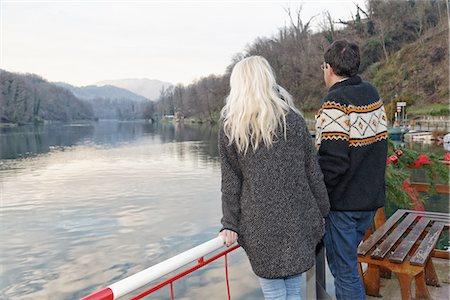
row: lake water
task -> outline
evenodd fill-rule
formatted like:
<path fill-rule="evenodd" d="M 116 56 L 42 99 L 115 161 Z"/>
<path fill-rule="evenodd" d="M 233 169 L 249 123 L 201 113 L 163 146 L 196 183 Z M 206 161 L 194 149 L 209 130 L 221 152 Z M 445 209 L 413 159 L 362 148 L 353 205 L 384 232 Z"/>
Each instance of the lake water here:
<path fill-rule="evenodd" d="M 158 124 L 131 122 L 102 121 L 94 124 L 54 125 L 0 129 L 0 277 L 0 299 L 77 299 L 215 237 L 220 227 L 221 208 L 220 197 L 220 166 L 217 149 L 217 129 L 209 126 Z M 220 260 L 176 282 L 174 288 L 176 299 L 226 299 L 224 260 Z M 229 255 L 231 295 L 233 299 L 261 299 L 262 295 L 257 281 L 242 250 L 237 250 Z M 168 287 L 163 289 L 148 299 L 169 299 Z M 333 296 L 332 283 L 328 279 L 327 291 Z"/>
<path fill-rule="evenodd" d="M 0 252 L 0 299 L 77 299 L 215 237 L 220 227 L 221 208 L 220 197 L 220 167 L 217 150 L 217 128 L 193 126 L 155 125 L 136 122 L 123 123 L 106 121 L 95 124 L 59 125 L 3 129 L 0 138 L 0 199 L 1 203 Z M 219 261 L 175 283 L 174 288 L 177 299 L 226 299 L 223 260 Z M 229 255 L 231 292 L 235 299 L 261 299 L 260 288 L 241 249 Z M 166 288 L 149 299 L 169 299 L 169 293 Z"/>

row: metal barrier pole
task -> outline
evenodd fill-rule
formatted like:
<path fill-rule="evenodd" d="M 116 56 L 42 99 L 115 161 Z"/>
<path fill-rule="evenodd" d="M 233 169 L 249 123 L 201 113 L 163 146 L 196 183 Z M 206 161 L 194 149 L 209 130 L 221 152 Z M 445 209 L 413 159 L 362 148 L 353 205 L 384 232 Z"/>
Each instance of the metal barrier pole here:
<path fill-rule="evenodd" d="M 316 275 L 315 264 L 313 267 L 306 272 L 306 299 L 317 299 L 316 296 L 316 283 L 317 283 L 316 279 Z"/>
<path fill-rule="evenodd" d="M 315 299 L 322 300 L 331 300 L 331 298 L 326 291 L 326 281 L 325 248 L 322 240 L 316 247 L 316 260 L 315 267 L 316 276 L 315 289 L 316 295 Z"/>

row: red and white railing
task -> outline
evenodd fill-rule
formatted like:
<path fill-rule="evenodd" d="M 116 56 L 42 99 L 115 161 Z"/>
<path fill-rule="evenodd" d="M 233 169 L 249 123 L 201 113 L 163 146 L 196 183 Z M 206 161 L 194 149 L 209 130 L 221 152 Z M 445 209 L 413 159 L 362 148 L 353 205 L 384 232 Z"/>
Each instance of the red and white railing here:
<path fill-rule="evenodd" d="M 190 249 L 164 261 L 115 283 L 101 290 L 82 298 L 82 300 L 113 300 L 128 294 L 192 262 L 197 261 L 197 264 L 165 280 L 134 296 L 129 296 L 129 299 L 135 300 L 140 299 L 168 285 L 170 286 L 170 295 L 172 300 L 174 299 L 173 282 L 216 260 L 221 257 L 224 257 L 225 267 L 225 277 L 227 292 L 227 299 L 231 299 L 229 283 L 227 254 L 239 248 L 239 245 L 231 246 L 209 258 L 205 259 L 205 256 L 225 246 L 222 237 L 216 237 L 216 238 Z M 306 289 L 307 299 L 331 299 L 324 289 L 325 285 L 325 268 L 323 248 L 319 247 L 316 254 L 316 266 L 306 272 Z"/>
<path fill-rule="evenodd" d="M 110 285 L 103 289 L 85 297 L 81 300 L 113 300 L 132 292 L 192 262 L 198 260 L 196 265 L 162 282 L 139 294 L 130 298 L 133 299 L 140 299 L 160 289 L 165 286 L 170 285 L 170 291 L 171 299 L 174 299 L 173 286 L 173 282 L 218 259 L 223 256 L 225 259 L 225 267 L 226 283 L 228 295 L 228 299 L 231 299 L 228 278 L 228 271 L 227 254 L 241 246 L 237 245 L 233 246 L 205 260 L 204 256 L 223 247 L 224 243 L 221 237 L 217 237 L 211 240 L 193 248 L 135 274 Z"/>

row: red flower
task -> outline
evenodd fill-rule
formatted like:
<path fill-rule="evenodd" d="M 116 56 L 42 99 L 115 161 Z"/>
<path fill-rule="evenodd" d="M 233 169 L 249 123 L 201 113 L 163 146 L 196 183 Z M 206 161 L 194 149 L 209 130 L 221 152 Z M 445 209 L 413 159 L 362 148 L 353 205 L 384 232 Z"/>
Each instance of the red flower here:
<path fill-rule="evenodd" d="M 389 157 L 386 159 L 386 164 L 389 165 L 390 165 L 391 161 Z"/>
<path fill-rule="evenodd" d="M 423 154 L 421 154 L 414 162 L 414 166 L 417 168 L 422 167 L 420 166 L 425 165 L 432 164 L 432 163 L 427 155 Z"/>
<path fill-rule="evenodd" d="M 446 153 L 445 156 L 444 160 L 445 158 L 445 161 L 450 161 L 450 153 Z"/>
<path fill-rule="evenodd" d="M 398 155 L 396 156 L 401 156 L 403 153 L 403 151 L 401 150 L 396 150 L 396 152 L 394 152 Z"/>
<path fill-rule="evenodd" d="M 399 163 L 398 162 L 398 157 L 394 155 L 390 156 L 389 158 L 387 158 L 395 164 Z"/>

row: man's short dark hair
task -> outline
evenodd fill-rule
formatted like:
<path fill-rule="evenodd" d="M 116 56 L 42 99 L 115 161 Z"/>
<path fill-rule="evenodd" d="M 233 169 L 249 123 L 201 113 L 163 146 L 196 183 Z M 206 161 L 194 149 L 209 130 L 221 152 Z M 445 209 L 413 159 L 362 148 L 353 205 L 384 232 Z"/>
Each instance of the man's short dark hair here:
<path fill-rule="evenodd" d="M 357 75 L 360 64 L 360 57 L 359 48 L 357 44 L 353 42 L 343 39 L 334 41 L 330 46 L 329 46 L 324 55 L 325 62 L 329 64 L 332 68 L 335 74 L 339 76 L 351 77 Z"/>

